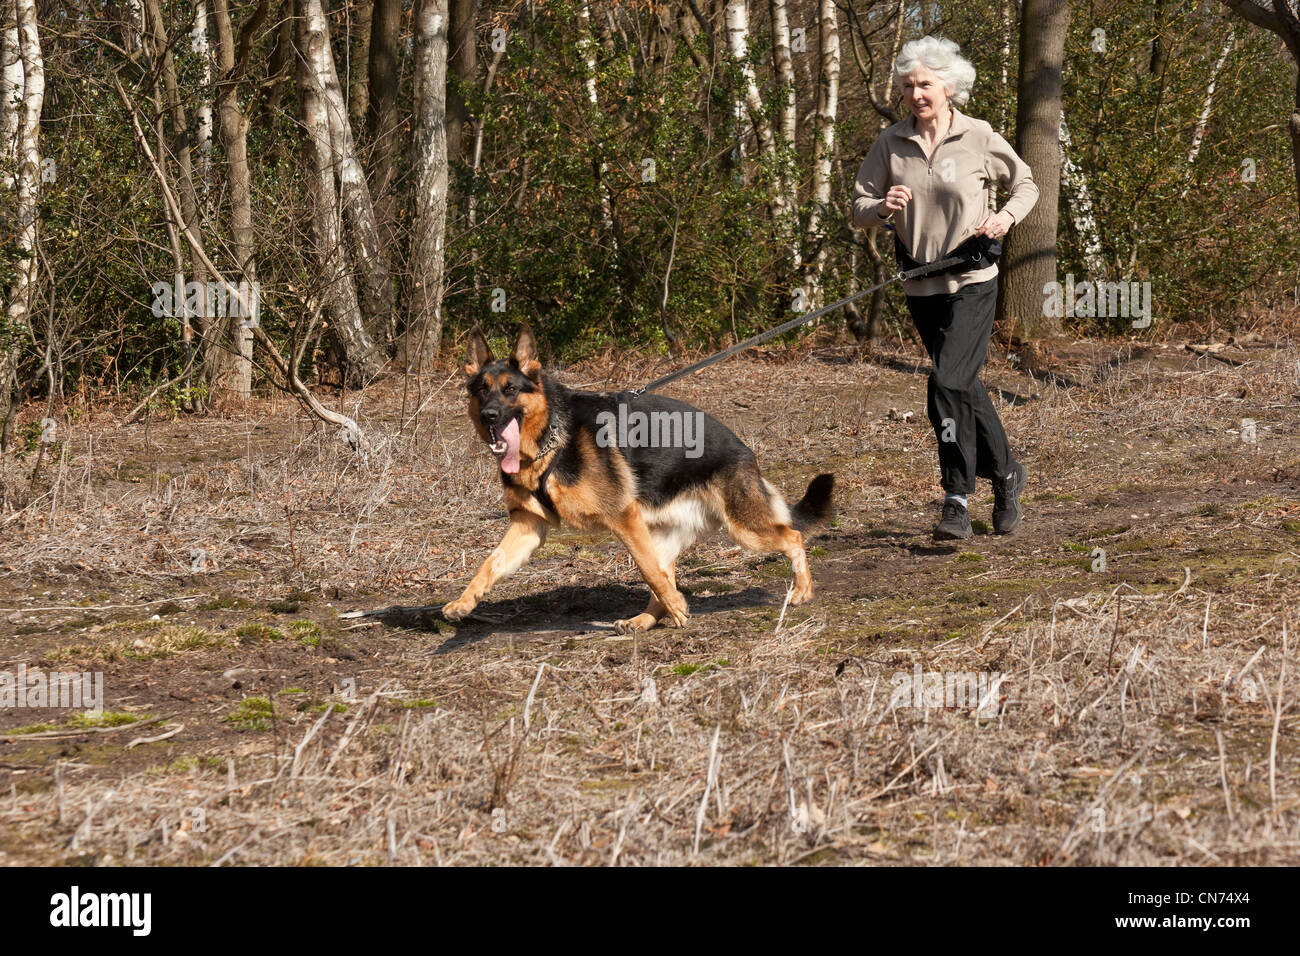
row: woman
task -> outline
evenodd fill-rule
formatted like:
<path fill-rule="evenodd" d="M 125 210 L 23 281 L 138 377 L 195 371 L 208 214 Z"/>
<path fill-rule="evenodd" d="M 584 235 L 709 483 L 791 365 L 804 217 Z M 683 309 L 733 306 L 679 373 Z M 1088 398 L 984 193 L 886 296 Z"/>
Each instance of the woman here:
<path fill-rule="evenodd" d="M 895 78 L 912 116 L 882 131 L 862 164 L 855 185 L 852 218 L 858 228 L 876 228 L 892 221 L 901 261 L 935 262 L 975 236 L 998 240 L 1033 207 L 1039 193 L 1028 166 L 987 122 L 964 115 L 956 108 L 966 103 L 976 75 L 972 64 L 960 56 L 957 43 L 937 37 L 927 37 L 905 44 L 895 65 Z M 985 256 L 965 269 L 903 281 L 910 314 L 933 363 L 928 383 L 928 414 L 938 440 L 941 480 L 946 496 L 935 540 L 961 539 L 972 535 L 967 496 L 974 492 L 976 476 L 991 480 L 995 497 L 992 524 L 996 534 L 1010 533 L 1022 518 L 1019 498 L 1027 478 L 1026 469 L 1014 460 L 1001 422 L 978 375 L 985 360 L 997 303 L 997 263 Z M 1002 209 L 991 215 L 994 183 L 1009 197 Z"/>

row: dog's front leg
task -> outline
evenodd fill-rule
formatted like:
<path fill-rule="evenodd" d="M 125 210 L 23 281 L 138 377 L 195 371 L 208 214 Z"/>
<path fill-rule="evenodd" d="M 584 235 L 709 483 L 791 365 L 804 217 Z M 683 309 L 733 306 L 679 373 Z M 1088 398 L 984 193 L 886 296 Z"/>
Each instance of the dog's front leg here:
<path fill-rule="evenodd" d="M 511 523 L 501 543 L 487 558 L 458 599 L 445 605 L 443 609 L 444 616 L 450 620 L 457 621 L 471 613 L 479 601 L 498 580 L 516 571 L 545 539 L 548 528 L 543 519 L 524 510 L 515 510 L 510 513 Z"/>

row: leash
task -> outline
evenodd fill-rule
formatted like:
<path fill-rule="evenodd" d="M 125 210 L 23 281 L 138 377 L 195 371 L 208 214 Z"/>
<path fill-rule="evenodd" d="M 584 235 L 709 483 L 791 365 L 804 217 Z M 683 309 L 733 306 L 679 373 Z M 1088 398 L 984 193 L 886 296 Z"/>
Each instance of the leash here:
<path fill-rule="evenodd" d="M 923 277 L 930 274 L 965 262 L 978 260 L 979 253 L 950 256 L 909 270 L 899 272 L 887 280 L 869 288 L 841 299 L 810 314 L 797 317 L 660 378 L 638 389 L 631 390 L 631 396 L 640 396 L 725 359 L 802 325 L 811 323 L 828 313 L 896 282 Z"/>
<path fill-rule="evenodd" d="M 637 397 L 752 347 L 799 326 L 813 322 L 822 316 L 860 298 L 899 281 L 919 278 L 955 265 L 979 260 L 980 252 L 955 254 L 910 270 L 900 271 L 885 281 L 832 303 L 809 315 L 801 315 L 774 328 L 745 340 L 630 392 L 633 397 Z M 540 478 L 534 495 L 545 508 L 558 514 L 551 499 L 545 490 L 545 484 L 558 459 L 552 458 Z M 562 436 L 551 422 L 534 461 L 540 459 L 557 447 Z"/>

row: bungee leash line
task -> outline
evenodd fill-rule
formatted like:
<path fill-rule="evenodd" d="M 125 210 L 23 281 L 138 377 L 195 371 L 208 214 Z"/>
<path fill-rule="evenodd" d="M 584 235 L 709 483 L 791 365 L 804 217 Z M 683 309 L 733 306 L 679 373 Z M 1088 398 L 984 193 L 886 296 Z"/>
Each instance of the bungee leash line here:
<path fill-rule="evenodd" d="M 979 259 L 980 253 L 976 251 L 971 253 L 949 256 L 910 270 L 898 272 L 890 278 L 869 288 L 845 297 L 810 314 L 799 316 L 653 381 L 645 386 L 631 391 L 632 397 L 640 396 L 755 346 L 802 325 L 809 324 L 823 316 L 856 300 L 896 282 L 923 277 L 950 267 Z"/>

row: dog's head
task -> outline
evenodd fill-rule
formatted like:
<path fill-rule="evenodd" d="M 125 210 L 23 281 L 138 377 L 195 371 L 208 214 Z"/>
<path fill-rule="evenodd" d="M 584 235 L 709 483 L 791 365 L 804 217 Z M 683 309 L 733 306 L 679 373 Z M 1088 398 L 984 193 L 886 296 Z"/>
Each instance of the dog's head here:
<path fill-rule="evenodd" d="M 542 383 L 541 366 L 537 358 L 536 341 L 526 325 L 520 332 L 510 356 L 504 359 L 494 358 L 487 340 L 476 326 L 470 333 L 465 366 L 469 395 L 469 416 L 477 431 L 499 460 L 501 470 L 509 474 L 518 473 L 524 439 L 528 439 L 534 452 L 541 434 L 547 426 L 549 413 Z"/>

